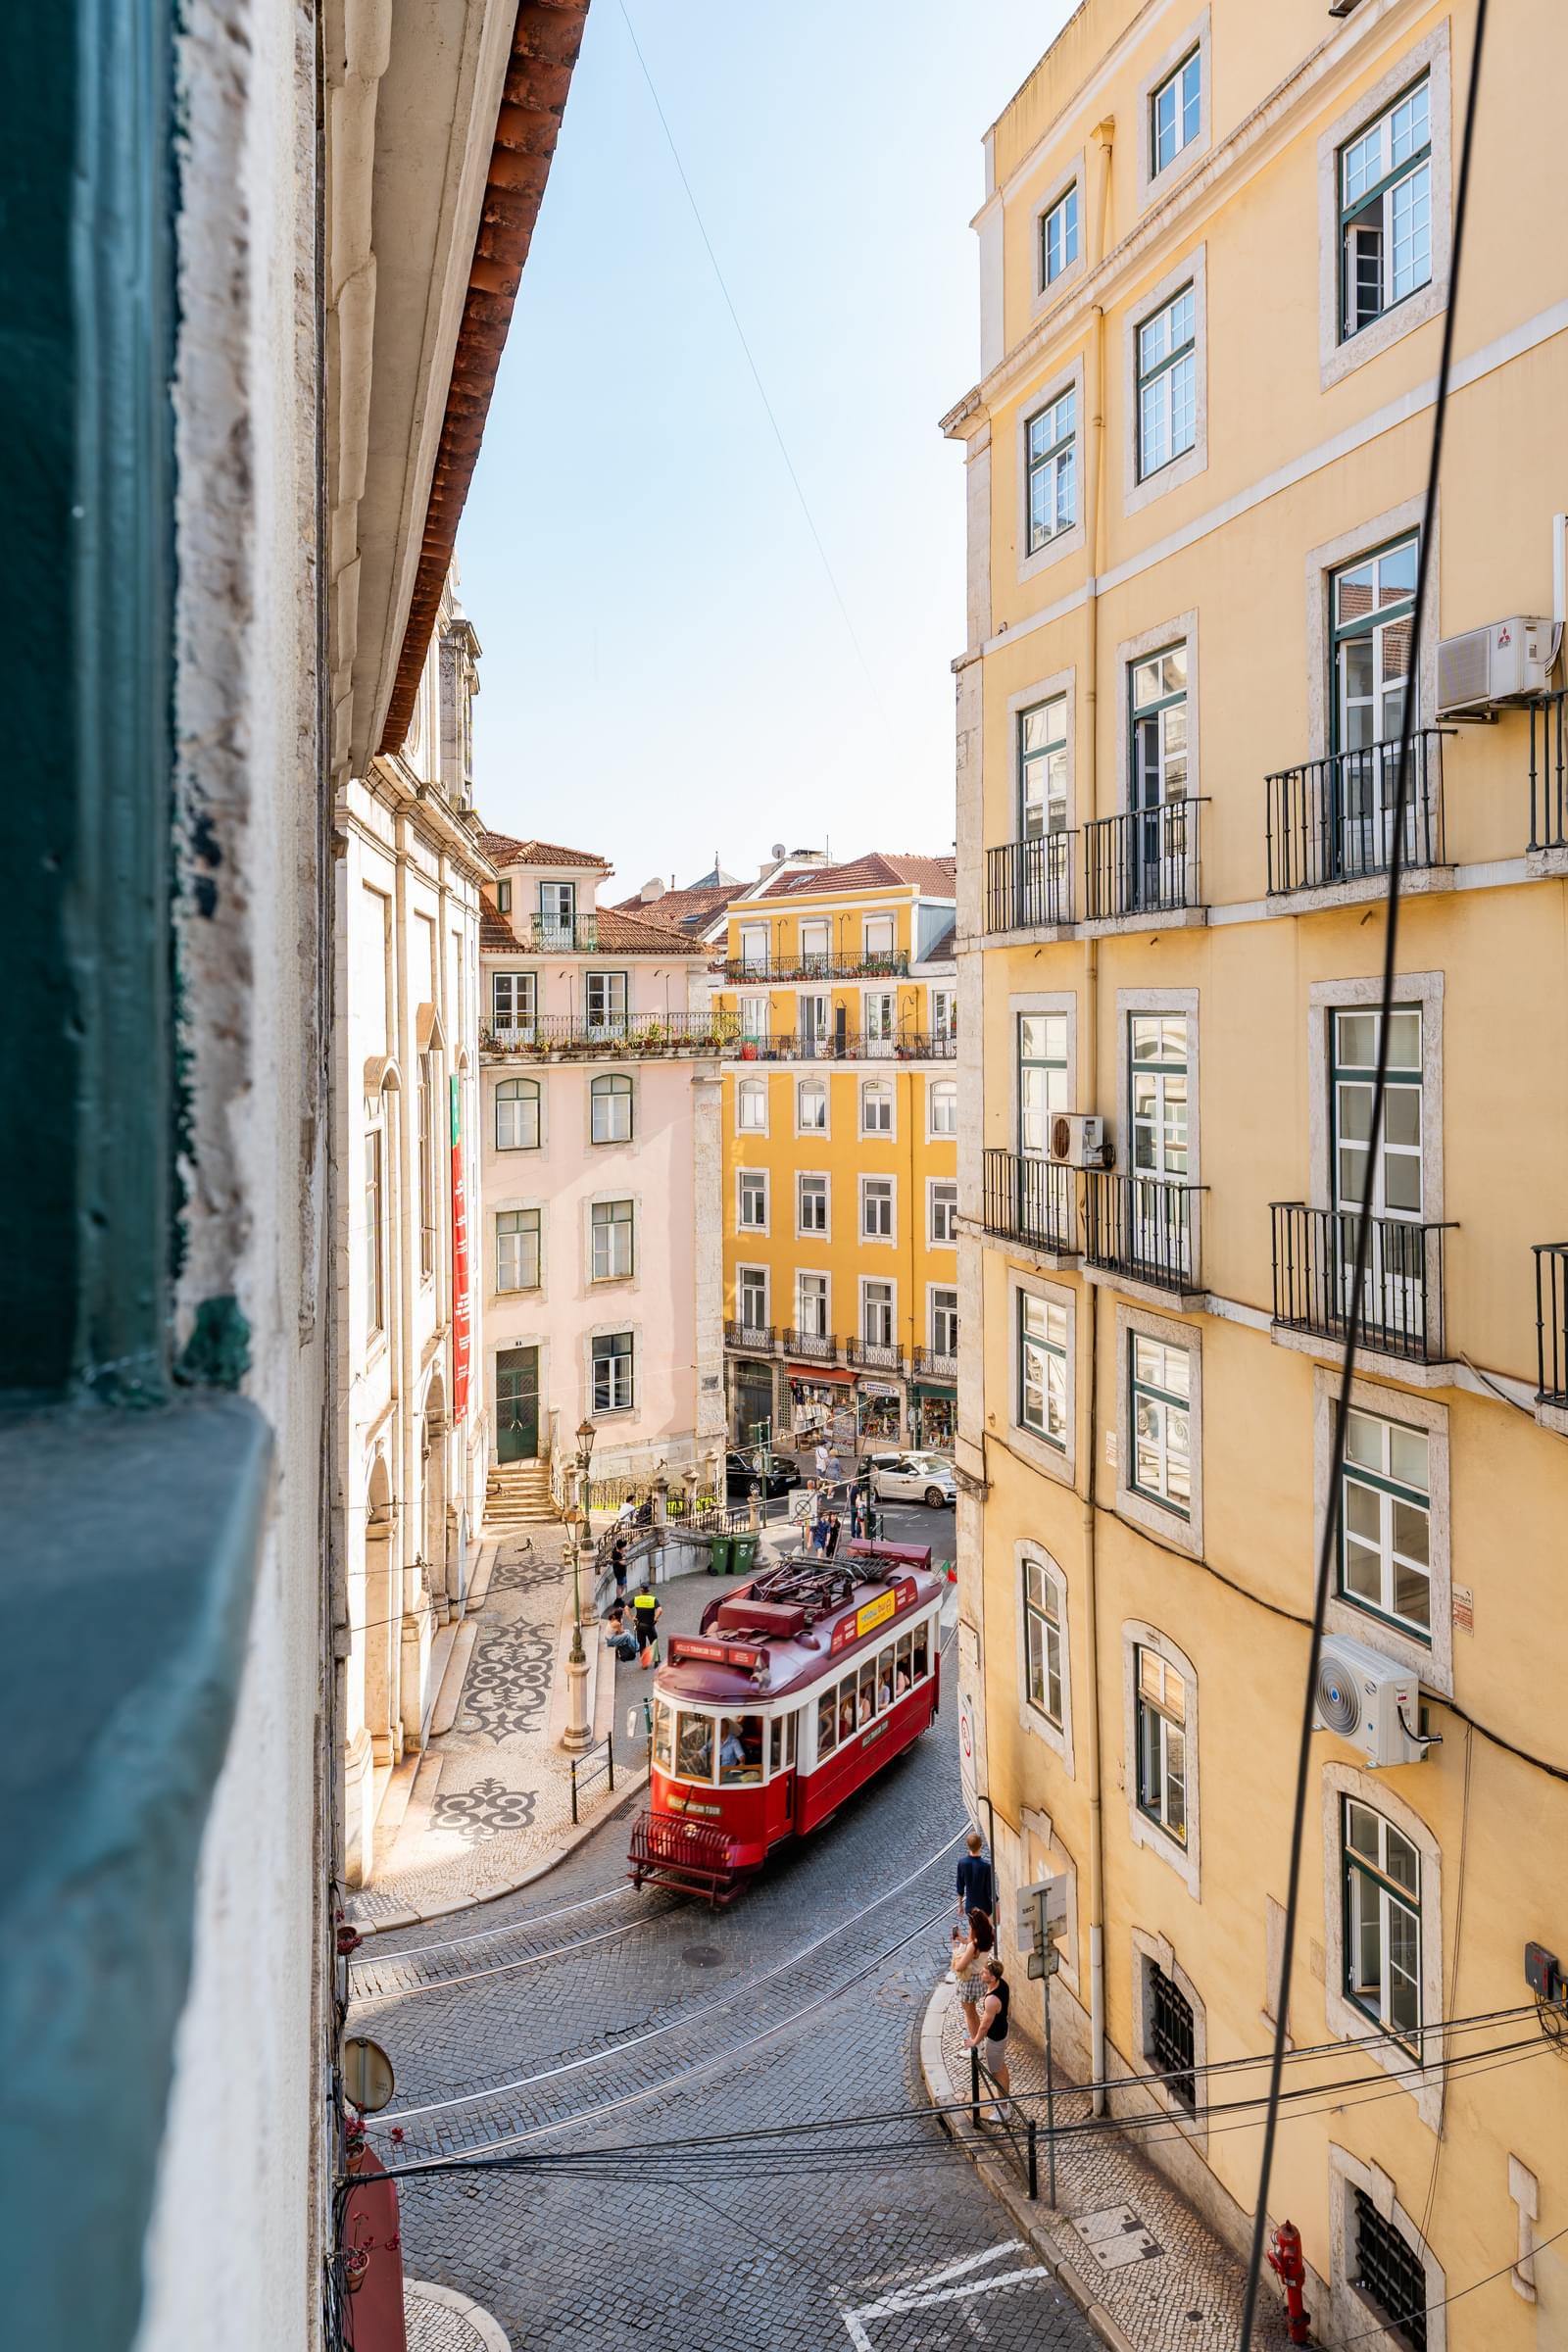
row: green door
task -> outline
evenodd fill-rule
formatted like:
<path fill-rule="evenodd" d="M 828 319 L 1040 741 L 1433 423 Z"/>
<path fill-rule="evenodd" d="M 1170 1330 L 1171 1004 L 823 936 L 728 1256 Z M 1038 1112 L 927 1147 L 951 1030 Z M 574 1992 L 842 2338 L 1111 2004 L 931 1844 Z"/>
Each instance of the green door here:
<path fill-rule="evenodd" d="M 539 1416 L 538 1378 L 538 1348 L 530 1348 L 498 1352 L 497 1362 L 497 1448 L 499 1461 L 532 1459 L 537 1455 Z"/>

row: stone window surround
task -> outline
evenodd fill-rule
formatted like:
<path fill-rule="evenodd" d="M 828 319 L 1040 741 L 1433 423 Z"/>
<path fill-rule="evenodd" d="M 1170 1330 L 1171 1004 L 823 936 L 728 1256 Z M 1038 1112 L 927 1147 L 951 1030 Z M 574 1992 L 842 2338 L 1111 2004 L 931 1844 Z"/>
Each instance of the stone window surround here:
<path fill-rule="evenodd" d="M 735 1231 L 738 1236 L 750 1235 L 764 1238 L 770 1238 L 771 1214 L 771 1194 L 770 1171 L 766 1168 L 741 1166 L 735 1170 Z M 741 1204 L 744 1189 L 744 1179 L 760 1180 L 763 1215 L 760 1225 L 744 1223 L 741 1216 Z"/>
<path fill-rule="evenodd" d="M 748 1329 L 757 1328 L 741 1311 L 742 1277 L 749 1274 L 759 1274 L 762 1277 L 764 1309 L 760 1323 L 764 1327 L 771 1322 L 772 1296 L 771 1291 L 771 1268 L 765 1263 L 751 1263 L 736 1261 L 734 1268 L 734 1292 L 735 1320 Z"/>
<path fill-rule="evenodd" d="M 1153 2007 L 1152 1970 L 1157 1966 L 1192 2007 L 1194 2055 L 1198 2114 L 1191 2112 L 1160 2080 L 1147 2080 L 1148 2094 L 1174 2120 L 1184 2136 L 1200 2150 L 1206 2149 L 1208 2133 L 1203 2109 L 1207 2096 L 1204 2072 L 1207 2064 L 1206 2007 L 1193 1981 L 1178 1961 L 1169 1938 L 1131 1927 L 1133 2044 L 1132 2064 L 1135 2071 L 1147 2076 L 1160 2071 L 1152 2050 Z"/>
<path fill-rule="evenodd" d="M 1021 585 L 1068 555 L 1083 550 L 1086 544 L 1085 474 L 1084 359 L 1082 352 L 1044 381 L 1038 389 L 1018 399 L 1014 432 L 1017 496 L 1017 580 Z M 1070 389 L 1075 393 L 1074 459 L 1075 522 L 1055 535 L 1030 554 L 1029 550 L 1029 515 L 1028 428 L 1033 419 Z"/>
<path fill-rule="evenodd" d="M 899 1283 L 896 1274 L 866 1274 L 858 1275 L 857 1283 L 858 1316 L 856 1335 L 858 1344 L 865 1345 L 865 1296 L 868 1285 L 888 1288 L 891 1294 L 890 1304 L 892 1336 L 891 1344 L 895 1348 L 902 1345 L 901 1339 Z"/>
<path fill-rule="evenodd" d="M 1030 211 L 1030 264 L 1032 286 L 1031 318 L 1039 318 L 1082 278 L 1087 267 L 1087 218 L 1088 190 L 1085 149 L 1080 149 L 1054 176 Z M 1044 224 L 1048 216 L 1076 184 L 1078 192 L 1078 257 L 1048 283 L 1044 278 Z"/>
<path fill-rule="evenodd" d="M 926 1122 L 926 1141 L 935 1143 L 956 1142 L 957 1133 L 956 1112 L 958 1080 L 956 1075 L 952 1077 L 928 1077 L 925 1083 Z M 951 1133 L 938 1129 L 932 1123 L 937 1090 L 944 1087 L 953 1087 L 956 1110 L 955 1125 Z"/>
<path fill-rule="evenodd" d="M 794 1208 L 795 1237 L 797 1241 L 829 1244 L 832 1238 L 832 1187 L 831 1172 L 827 1170 L 799 1168 L 795 1170 Z M 807 1177 L 820 1177 L 824 1187 L 825 1225 L 819 1229 L 803 1227 L 800 1215 L 801 1180 Z"/>
<path fill-rule="evenodd" d="M 1189 720 L 1188 766 L 1188 798 L 1201 795 L 1198 613 L 1195 608 L 1118 644 L 1116 651 L 1116 775 L 1113 781 L 1116 813 L 1128 809 L 1131 773 L 1131 672 L 1138 662 L 1156 653 L 1184 644 L 1188 660 L 1187 705 Z M 1102 808 L 1101 815 L 1113 813 Z"/>
<path fill-rule="evenodd" d="M 897 1173 L 891 1171 L 861 1170 L 858 1178 L 858 1241 L 861 1247 L 873 1249 L 898 1247 L 900 1240 L 899 1186 Z M 887 1234 L 871 1233 L 866 1230 L 865 1205 L 867 1185 L 872 1183 L 888 1186 L 890 1197 L 890 1230 Z"/>
<path fill-rule="evenodd" d="M 940 1240 L 936 1238 L 934 1229 L 935 1215 L 935 1193 L 939 1187 L 948 1186 L 956 1191 L 956 1177 L 932 1177 L 927 1178 L 926 1191 L 926 1248 L 936 1250 L 956 1250 L 956 1240 Z M 947 1283 L 936 1287 L 953 1287 Z"/>
<path fill-rule="evenodd" d="M 1007 1149 L 1016 1152 L 1020 1149 L 1021 1129 L 1020 1074 L 1018 1047 L 1018 1025 L 1020 1017 L 1034 1015 L 1066 1016 L 1066 1084 L 1069 1108 L 1078 1105 L 1076 1036 L 1077 994 L 1073 991 L 1015 993 L 1007 999 L 1009 1078 L 1010 1093 Z"/>
<path fill-rule="evenodd" d="M 1207 469 L 1208 390 L 1206 337 L 1206 245 L 1200 242 L 1130 306 L 1124 327 L 1124 398 L 1126 413 L 1124 514 L 1130 515 Z M 1138 391 L 1138 353 L 1141 328 L 1190 282 L 1194 292 L 1194 364 L 1195 434 L 1193 446 L 1145 478 L 1140 476 L 1141 408 Z"/>
<path fill-rule="evenodd" d="M 857 1111 L 858 1137 L 863 1140 L 888 1144 L 897 1143 L 899 1133 L 899 1088 L 891 1078 L 861 1076 L 857 1082 Z M 891 1111 L 891 1124 L 886 1128 L 868 1129 L 864 1117 L 866 1090 L 871 1087 L 882 1087 L 886 1090 Z"/>
<path fill-rule="evenodd" d="M 1444 2100 L 1443 2031 L 1425 2022 L 1444 2018 L 1443 1970 L 1442 1854 L 1438 1838 L 1404 1800 L 1393 1791 L 1386 1772 L 1375 1773 L 1348 1763 L 1328 1762 L 1322 1768 L 1322 1843 L 1325 1918 L 1324 2007 L 1329 2034 L 1356 2039 L 1361 2054 L 1388 2072 L 1412 2096 L 1421 2119 L 1434 2132 L 1441 2130 Z M 1376 2023 L 1345 1993 L 1345 1924 L 1342 1810 L 1344 1797 L 1351 1796 L 1385 1818 L 1418 1849 L 1421 1869 L 1421 1990 L 1424 2053 L 1438 2062 L 1415 2069 L 1408 2047 L 1391 2034 L 1377 2039 Z"/>
<path fill-rule="evenodd" d="M 949 1281 L 928 1281 L 925 1285 L 925 1323 L 926 1343 L 934 1348 L 933 1325 L 933 1303 L 935 1296 L 939 1292 L 951 1296 L 955 1302 L 955 1312 L 957 1312 L 957 1283 L 956 1278 Z"/>
<path fill-rule="evenodd" d="M 1139 211 L 1145 210 L 1178 183 L 1210 149 L 1212 142 L 1212 87 L 1211 12 L 1207 6 L 1162 53 L 1139 84 L 1136 121 Z M 1200 111 L 1198 131 L 1162 171 L 1154 172 L 1152 102 L 1154 94 L 1196 48 L 1200 58 Z"/>
<path fill-rule="evenodd" d="M 1450 1475 L 1447 1407 L 1423 1396 L 1358 1379 L 1352 1385 L 1351 1405 L 1424 1431 L 1429 1441 L 1429 1540 L 1432 1624 L 1430 1644 L 1339 1596 L 1336 1574 L 1331 1579 L 1325 1622 L 1326 1633 L 1357 1640 L 1414 1673 L 1426 1688 L 1450 1699 L 1453 1693 Z M 1329 1510 L 1333 1425 L 1341 1377 L 1337 1369 L 1318 1365 L 1313 1377 L 1313 1567 L 1318 1559 Z"/>
<path fill-rule="evenodd" d="M 497 1303 L 497 1311 L 505 1311 L 505 1302 L 513 1299 L 547 1300 L 549 1288 L 549 1263 L 550 1199 L 548 1195 L 526 1194 L 486 1200 L 483 1205 L 487 1226 L 487 1260 L 485 1272 L 487 1296 Z M 499 1249 L 497 1219 L 504 1214 L 524 1212 L 537 1209 L 540 1216 L 539 1245 L 539 1285 L 533 1290 L 501 1292 L 496 1286 L 499 1267 Z"/>
<path fill-rule="evenodd" d="M 1027 1736 L 1038 1739 L 1057 1756 L 1068 1779 L 1075 1779 L 1071 1680 L 1069 1599 L 1067 1579 L 1057 1560 L 1042 1543 L 1020 1540 L 1013 1544 L 1013 1556 L 1016 1679 L 1019 1726 Z M 1057 1599 L 1061 1660 L 1062 1724 L 1059 1729 L 1028 1698 L 1028 1657 L 1024 1586 L 1026 1563 L 1040 1564 Z"/>
<path fill-rule="evenodd" d="M 583 1094 L 584 1147 L 590 1152 L 608 1150 L 626 1150 L 639 1142 L 641 1127 L 641 1093 L 640 1072 L 634 1068 L 611 1068 L 593 1070 Z M 630 1136 L 596 1145 L 593 1138 L 592 1123 L 595 1080 L 621 1076 L 630 1081 Z"/>
<path fill-rule="evenodd" d="M 1076 668 L 1070 666 L 1012 694 L 1006 702 L 1008 805 L 1003 840 L 1010 844 L 1022 839 L 1022 766 L 1019 720 L 1023 712 L 1059 696 L 1066 702 L 1065 767 L 1067 825 L 1070 832 L 1076 825 Z"/>
<path fill-rule="evenodd" d="M 580 1367 L 586 1414 L 597 1422 L 608 1419 L 614 1421 L 636 1419 L 642 1411 L 641 1378 L 643 1347 L 643 1326 L 623 1315 L 596 1323 L 584 1331 L 580 1340 Z M 631 1370 L 632 1400 L 629 1405 L 612 1408 L 607 1412 L 593 1403 L 593 1345 L 596 1340 L 629 1334 L 632 1344 Z"/>
<path fill-rule="evenodd" d="M 1308 1126 L 1311 1206 L 1327 1209 L 1332 1199 L 1329 1015 L 1338 1008 L 1378 1008 L 1382 998 L 1381 975 L 1312 983 L 1309 989 L 1308 1084 Z M 1444 1219 L 1443 1013 L 1446 976 L 1440 971 L 1397 973 L 1393 1001 L 1396 1005 L 1415 1003 L 1422 1011 L 1422 1135 L 1423 1221 L 1434 1222 Z"/>
<path fill-rule="evenodd" d="M 1422 2260 L 1426 2282 L 1428 2352 L 1446 2352 L 1446 2272 L 1422 2236 L 1416 2223 L 1396 2198 L 1393 2179 L 1376 2163 L 1368 2163 L 1333 2141 L 1328 2152 L 1330 2190 L 1329 2337 L 1331 2341 L 1364 2340 L 1369 2345 L 1394 2345 L 1400 2339 L 1380 2328 L 1383 2314 L 1349 2278 L 1354 2235 L 1352 2190 L 1360 2188 L 1383 2219 L 1396 2227 Z"/>
<path fill-rule="evenodd" d="M 1163 1631 L 1147 1622 L 1129 1619 L 1122 1624 L 1123 1737 L 1130 1841 L 1156 1853 L 1181 1880 L 1195 1902 L 1200 1899 L 1200 1827 L 1198 1677 L 1190 1659 Z M 1188 1838 L 1182 1847 L 1140 1808 L 1137 1795 L 1138 1746 L 1137 1701 L 1138 1695 L 1137 1652 L 1144 1647 L 1152 1650 L 1184 1676 L 1186 1690 L 1186 1717 Z"/>
<path fill-rule="evenodd" d="M 1049 1875 L 1065 1879 L 1065 1922 L 1055 1943 L 1060 1957 L 1057 1980 L 1076 1998 L 1083 1998 L 1079 1964 L 1078 1865 L 1056 1833 L 1051 1814 L 1025 1804 L 1021 1809 L 1020 1821 L 1025 1862 L 1031 1881 Z"/>
<path fill-rule="evenodd" d="M 513 1153 L 543 1152 L 548 1150 L 549 1140 L 548 1118 L 549 1088 L 541 1077 L 508 1068 L 496 1068 L 489 1096 L 489 1120 L 484 1149 L 510 1158 Z M 498 1141 L 498 1118 L 497 1098 L 499 1085 L 510 1081 L 535 1085 L 538 1109 L 538 1141 L 536 1145 L 501 1146 Z"/>
<path fill-rule="evenodd" d="M 640 1189 L 623 1185 L 610 1186 L 582 1197 L 579 1209 L 581 1237 L 583 1289 L 598 1294 L 619 1286 L 636 1287 L 642 1272 L 642 1246 L 644 1226 L 644 1200 Z M 629 1200 L 632 1208 L 632 1272 L 628 1275 L 610 1276 L 596 1279 L 592 1272 L 593 1207 Z"/>
<path fill-rule="evenodd" d="M 1116 1322 L 1117 1451 L 1115 1507 L 1119 1516 L 1172 1547 L 1200 1559 L 1203 1555 L 1202 1384 L 1201 1331 L 1200 1325 L 1118 1301 Z M 1131 1399 L 1132 1337 L 1141 1336 L 1180 1347 L 1187 1350 L 1190 1366 L 1189 1421 L 1192 1494 L 1188 1518 L 1136 1490 L 1132 1485 L 1133 1442 Z"/>
<path fill-rule="evenodd" d="M 1021 1269 L 1007 1268 L 1007 1423 L 1009 1447 L 1018 1457 L 1057 1483 L 1072 1489 L 1076 1478 L 1077 1393 L 1076 1360 L 1078 1339 L 1075 1290 Z M 1062 1308 L 1066 1317 L 1066 1351 L 1065 1445 L 1059 1449 L 1020 1423 L 1019 1380 L 1021 1298 L 1027 1296 Z"/>
<path fill-rule="evenodd" d="M 802 1076 L 795 1081 L 794 1098 L 795 1134 L 797 1138 L 820 1136 L 825 1139 L 830 1138 L 832 1129 L 831 1110 L 832 1090 L 826 1078 L 816 1078 Z M 820 1087 L 826 1124 L 819 1128 L 802 1127 L 800 1115 L 802 1090 L 808 1086 Z"/>
<path fill-rule="evenodd" d="M 738 1137 L 760 1136 L 766 1139 L 770 1131 L 770 1088 L 767 1078 L 736 1073 L 733 1132 Z M 760 1087 L 764 1120 L 760 1127 L 743 1126 L 741 1120 L 742 1091 L 748 1087 Z"/>
<path fill-rule="evenodd" d="M 1308 551 L 1305 559 L 1306 645 L 1308 699 L 1308 757 L 1313 760 L 1327 758 L 1332 734 L 1332 694 L 1330 676 L 1330 574 L 1421 527 L 1425 501 L 1417 496 Z M 1422 639 L 1418 657 L 1419 709 L 1426 724 L 1434 723 L 1437 707 L 1437 661 L 1440 632 L 1439 619 L 1441 490 L 1435 509 Z"/>
<path fill-rule="evenodd" d="M 805 1329 L 800 1320 L 801 1292 L 800 1283 L 803 1278 L 822 1281 L 824 1285 L 823 1298 L 825 1332 L 830 1335 L 834 1332 L 833 1311 L 833 1282 L 830 1268 L 798 1265 L 793 1270 L 792 1297 L 792 1327 L 798 1330 Z"/>
<path fill-rule="evenodd" d="M 1451 264 L 1452 195 L 1451 185 L 1452 119 L 1449 24 L 1446 17 L 1423 38 L 1411 44 L 1379 78 L 1354 101 L 1319 138 L 1317 150 L 1320 388 L 1325 391 L 1442 312 L 1446 307 Z M 1340 230 L 1339 159 L 1341 150 L 1426 72 L 1430 77 L 1432 274 L 1428 284 L 1393 307 L 1347 341 L 1340 337 Z"/>

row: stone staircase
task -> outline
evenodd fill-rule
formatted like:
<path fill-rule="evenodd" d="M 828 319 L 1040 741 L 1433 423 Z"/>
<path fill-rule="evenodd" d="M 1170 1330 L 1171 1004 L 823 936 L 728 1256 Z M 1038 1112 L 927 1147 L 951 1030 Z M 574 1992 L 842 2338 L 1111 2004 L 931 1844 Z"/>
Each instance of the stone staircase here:
<path fill-rule="evenodd" d="M 484 1521 L 486 1530 L 556 1520 L 560 1517 L 551 1495 L 549 1459 L 541 1458 L 535 1461 L 493 1463 L 488 1474 Z"/>

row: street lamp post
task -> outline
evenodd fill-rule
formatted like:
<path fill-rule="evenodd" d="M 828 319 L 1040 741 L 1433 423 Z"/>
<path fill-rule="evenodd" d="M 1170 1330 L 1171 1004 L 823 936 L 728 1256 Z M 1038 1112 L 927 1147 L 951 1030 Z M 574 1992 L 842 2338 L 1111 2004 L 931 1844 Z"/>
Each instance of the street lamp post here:
<path fill-rule="evenodd" d="M 577 1429 L 576 1497 L 566 1512 L 572 1566 L 573 1592 L 573 1632 L 567 1667 L 567 1722 L 564 1743 L 568 1749 L 581 1750 L 591 1745 L 591 1729 L 588 1716 L 587 1661 L 584 1647 L 580 1584 L 582 1550 L 590 1539 L 589 1473 L 596 1430 L 587 1419 Z"/>

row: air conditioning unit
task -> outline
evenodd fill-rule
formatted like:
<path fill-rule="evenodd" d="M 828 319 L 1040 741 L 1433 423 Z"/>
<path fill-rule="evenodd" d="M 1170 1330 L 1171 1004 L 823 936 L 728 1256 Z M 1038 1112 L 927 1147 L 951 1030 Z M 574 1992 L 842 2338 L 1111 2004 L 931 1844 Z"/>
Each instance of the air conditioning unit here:
<path fill-rule="evenodd" d="M 1050 1120 L 1048 1139 L 1049 1157 L 1055 1163 L 1080 1168 L 1099 1168 L 1108 1163 L 1103 1119 L 1096 1114 L 1056 1113 Z"/>
<path fill-rule="evenodd" d="M 1497 706 L 1544 694 L 1557 649 L 1555 623 L 1542 616 L 1515 616 L 1440 641 L 1438 663 L 1438 714 L 1440 718 L 1483 714 Z"/>
<path fill-rule="evenodd" d="M 1427 1744 L 1419 1734 L 1419 1676 L 1356 1640 L 1336 1635 L 1324 1640 L 1314 1697 L 1314 1728 L 1330 1731 L 1362 1750 L 1373 1767 L 1393 1767 L 1423 1760 Z"/>

